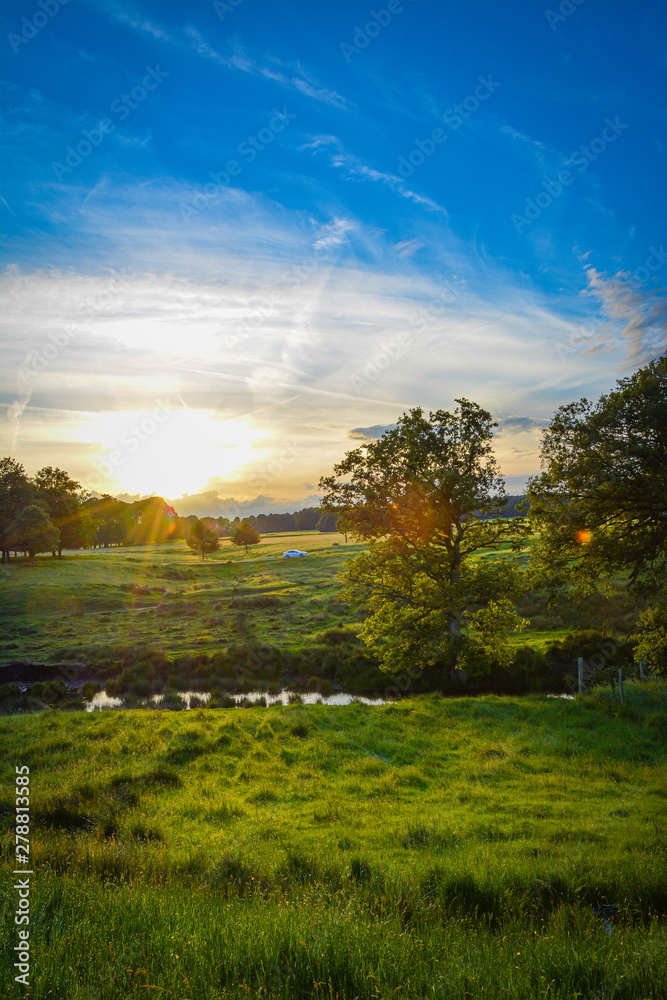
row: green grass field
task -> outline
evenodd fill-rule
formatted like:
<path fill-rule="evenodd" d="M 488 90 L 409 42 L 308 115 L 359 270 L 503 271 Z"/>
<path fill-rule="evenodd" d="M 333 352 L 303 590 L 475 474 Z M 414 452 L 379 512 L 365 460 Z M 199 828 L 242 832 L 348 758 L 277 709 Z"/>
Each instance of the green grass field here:
<path fill-rule="evenodd" d="M 5 995 L 72 1000 L 157 996 L 196 1000 L 239 997 L 416 998 L 590 998 L 661 999 L 667 979 L 667 759 L 667 693 L 663 682 L 628 685 L 624 707 L 601 693 L 570 701 L 543 697 L 454 699 L 421 697 L 380 708 L 301 706 L 187 712 L 46 713 L 0 718 L 4 881 L 1 961 Z M 13 938 L 13 766 L 30 766 L 33 882 L 31 935 L 33 954 L 32 991 L 10 987 Z"/>
<path fill-rule="evenodd" d="M 224 539 L 219 550 L 202 563 L 183 542 L 155 545 L 66 552 L 63 561 L 46 556 L 38 557 L 33 568 L 25 560 L 12 560 L 0 576 L 0 621 L 2 625 L 0 663 L 16 659 L 45 660 L 64 651 L 92 651 L 125 644 L 130 634 L 134 645 L 152 645 L 174 653 L 211 652 L 238 635 L 240 599 L 259 595 L 276 597 L 275 607 L 252 610 L 252 634 L 259 640 L 298 649 L 313 633 L 356 617 L 337 600 L 341 585 L 334 579 L 346 557 L 361 550 L 364 546 L 344 542 L 343 536 L 310 532 L 266 536 L 246 554 Z M 281 554 L 290 547 L 309 551 L 308 558 L 283 559 Z"/>
<path fill-rule="evenodd" d="M 157 545 L 66 552 L 63 561 L 40 555 L 31 567 L 25 559 L 14 560 L 0 572 L 0 665 L 15 660 L 95 659 L 99 653 L 131 645 L 164 650 L 171 656 L 215 652 L 225 644 L 249 639 L 295 651 L 312 646 L 322 632 L 340 626 L 359 627 L 363 616 L 340 599 L 341 585 L 337 577 L 346 560 L 366 548 L 339 535 L 310 532 L 267 535 L 247 553 L 223 539 L 219 550 L 202 563 L 182 541 Z M 610 635 L 627 633 L 627 612 L 635 607 L 621 588 L 612 596 L 593 595 L 584 601 L 577 595 L 555 610 L 534 594 L 529 594 L 518 610 L 532 621 L 530 629 L 513 640 L 543 650 L 575 629 L 605 628 Z M 527 561 L 527 555 L 512 553 L 506 543 L 497 552 L 479 554 L 476 558 Z M 281 554 L 290 547 L 310 552 L 306 559 L 283 559 Z"/>

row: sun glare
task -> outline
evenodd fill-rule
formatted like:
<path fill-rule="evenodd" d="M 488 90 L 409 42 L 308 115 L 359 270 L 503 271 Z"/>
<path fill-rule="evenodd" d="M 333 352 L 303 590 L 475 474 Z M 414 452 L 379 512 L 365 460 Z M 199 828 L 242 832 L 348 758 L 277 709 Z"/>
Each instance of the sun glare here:
<path fill-rule="evenodd" d="M 97 423 L 97 441 L 104 441 L 103 448 L 95 462 L 98 480 L 101 474 L 108 482 L 111 489 L 113 479 L 122 492 L 147 494 L 154 493 L 171 498 L 201 491 L 212 477 L 235 479 L 239 469 L 252 459 L 253 441 L 258 434 L 242 421 L 221 419 L 208 411 L 192 410 L 178 404 L 176 408 L 158 408 L 148 413 L 127 413 L 108 415 Z M 91 439 L 95 434 L 95 426 L 89 429 Z M 99 492 L 104 490 L 104 484 L 95 487 Z"/>

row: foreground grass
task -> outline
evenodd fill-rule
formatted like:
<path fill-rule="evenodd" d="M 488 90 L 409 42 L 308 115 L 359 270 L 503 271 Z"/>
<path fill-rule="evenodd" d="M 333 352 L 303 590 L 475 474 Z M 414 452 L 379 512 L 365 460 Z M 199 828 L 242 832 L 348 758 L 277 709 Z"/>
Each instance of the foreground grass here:
<path fill-rule="evenodd" d="M 99 998 L 146 996 L 148 990 L 179 998 L 268 997 L 328 997 L 659 998 L 667 980 L 667 839 L 665 832 L 667 797 L 667 698 L 663 684 L 629 685 L 624 708 L 601 695 L 569 701 L 541 698 L 416 699 L 380 708 L 319 706 L 177 713 L 44 714 L 0 719 L 2 776 L 11 780 L 15 763 L 31 766 L 35 886 L 33 897 L 34 997 Z M 1 957 L 3 980 L 10 983 L 13 939 L 11 875 L 6 875 Z M 11 866 L 11 798 L 3 806 L 5 871 Z"/>

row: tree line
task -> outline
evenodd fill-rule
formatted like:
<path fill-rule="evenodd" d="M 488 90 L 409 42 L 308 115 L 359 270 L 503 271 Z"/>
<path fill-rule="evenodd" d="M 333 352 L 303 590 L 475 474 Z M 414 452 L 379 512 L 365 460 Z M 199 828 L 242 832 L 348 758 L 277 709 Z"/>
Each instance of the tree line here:
<path fill-rule="evenodd" d="M 337 516 L 317 508 L 304 508 L 293 513 L 262 514 L 241 518 L 181 516 L 161 497 L 149 497 L 133 502 L 125 502 L 107 494 L 97 496 L 86 490 L 65 471 L 57 467 L 45 466 L 30 478 L 22 464 L 10 457 L 0 458 L 0 544 L 3 564 L 13 555 L 26 554 L 32 561 L 37 553 L 51 552 L 61 558 L 63 550 L 153 544 L 185 538 L 193 549 L 203 555 L 218 548 L 212 541 L 227 537 L 246 547 L 259 541 L 262 534 L 311 530 L 333 532 L 337 531 Z"/>

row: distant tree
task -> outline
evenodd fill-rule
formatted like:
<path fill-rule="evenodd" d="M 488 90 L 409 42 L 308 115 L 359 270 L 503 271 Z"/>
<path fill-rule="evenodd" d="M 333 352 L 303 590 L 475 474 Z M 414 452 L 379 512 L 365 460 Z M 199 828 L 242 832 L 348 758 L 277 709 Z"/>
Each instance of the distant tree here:
<path fill-rule="evenodd" d="M 27 552 L 32 563 L 36 553 L 55 550 L 59 543 L 59 531 L 53 524 L 48 512 L 43 506 L 36 504 L 31 504 L 21 510 L 9 530 L 11 549 Z"/>
<path fill-rule="evenodd" d="M 205 555 L 215 551 L 219 548 L 219 539 L 216 531 L 214 531 L 201 521 L 197 519 L 191 526 L 186 540 L 189 547 L 201 555 L 201 560 L 204 561 Z"/>
<path fill-rule="evenodd" d="M 319 532 L 338 532 L 338 519 L 335 513 L 331 512 L 323 512 L 318 520 L 316 527 Z"/>
<path fill-rule="evenodd" d="M 167 504 L 161 497 L 149 497 L 136 502 L 131 505 L 131 511 L 134 516 L 134 522 L 130 528 L 128 540 L 135 544 L 157 544 L 171 539 L 177 532 L 177 524 L 174 509 Z"/>
<path fill-rule="evenodd" d="M 21 510 L 34 502 L 34 488 L 25 472 L 23 465 L 10 457 L 0 458 L 0 542 L 3 563 L 10 558 L 10 536 L 9 529 L 18 516 Z"/>
<path fill-rule="evenodd" d="M 312 508 L 305 508 L 295 513 L 294 520 L 295 530 L 300 531 L 315 530 L 322 513 L 319 508 L 314 507 Z"/>
<path fill-rule="evenodd" d="M 33 479 L 36 497 L 48 510 L 53 524 L 59 529 L 60 537 L 58 547 L 58 557 L 62 558 L 62 548 L 79 548 L 85 546 L 90 530 L 89 518 L 83 517 L 82 503 L 80 497 L 81 485 L 70 478 L 69 474 L 63 470 L 48 466 L 38 470 Z"/>
<path fill-rule="evenodd" d="M 91 543 L 96 546 L 108 548 L 110 546 L 123 544 L 125 528 L 123 521 L 124 511 L 130 506 L 125 503 L 117 500 L 109 494 L 104 494 L 98 498 L 90 496 L 86 497 L 83 502 L 84 509 L 92 522 L 93 529 Z"/>
<path fill-rule="evenodd" d="M 529 482 L 530 517 L 538 531 L 532 554 L 544 576 L 558 584 L 573 582 L 589 590 L 610 579 L 618 570 L 627 572 L 628 585 L 652 595 L 664 589 L 667 581 L 667 354 L 617 383 L 617 388 L 593 404 L 585 398 L 559 408 L 543 436 L 541 455 L 543 473 Z"/>
<path fill-rule="evenodd" d="M 258 544 L 261 540 L 261 536 L 255 527 L 247 519 L 243 519 L 235 529 L 231 537 L 232 544 L 239 546 L 245 546 L 245 553 L 247 554 L 249 545 Z"/>

